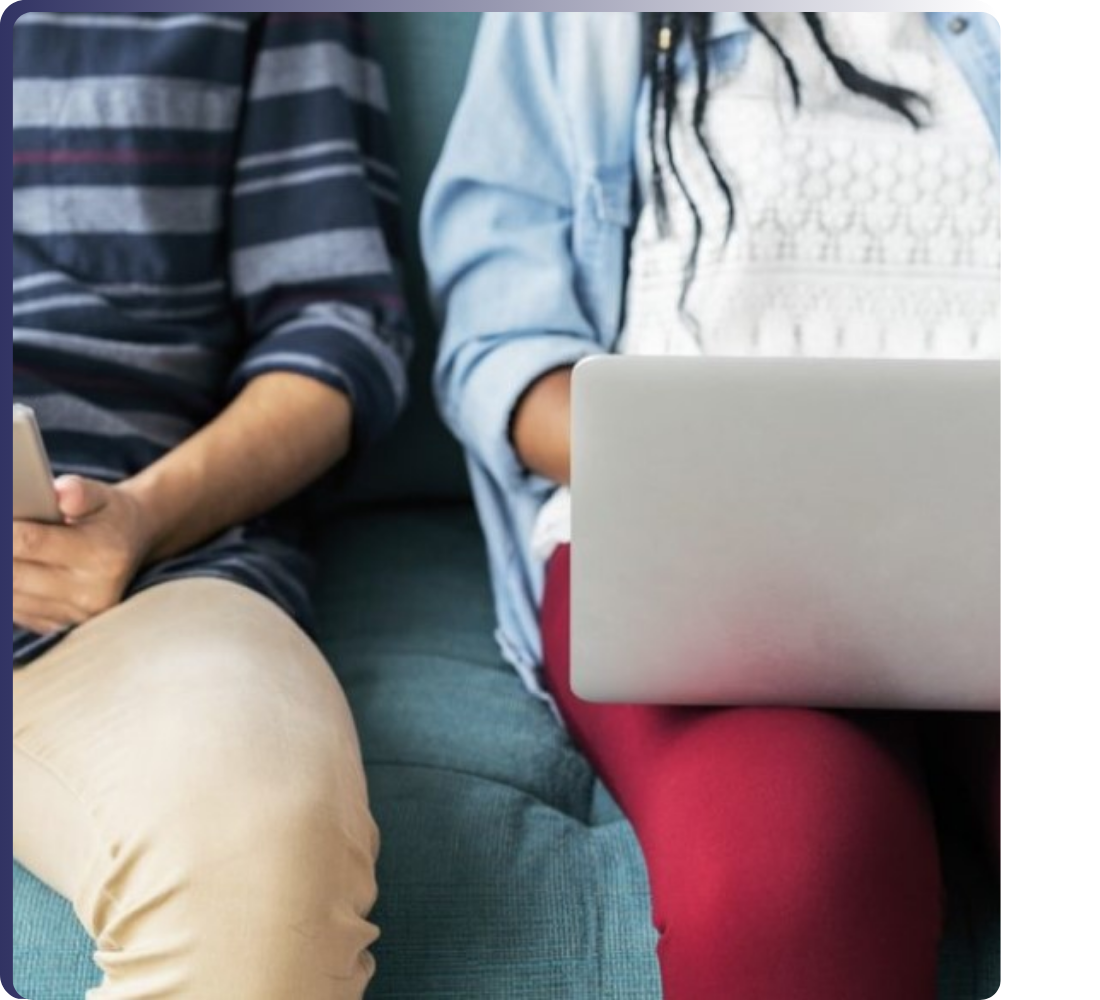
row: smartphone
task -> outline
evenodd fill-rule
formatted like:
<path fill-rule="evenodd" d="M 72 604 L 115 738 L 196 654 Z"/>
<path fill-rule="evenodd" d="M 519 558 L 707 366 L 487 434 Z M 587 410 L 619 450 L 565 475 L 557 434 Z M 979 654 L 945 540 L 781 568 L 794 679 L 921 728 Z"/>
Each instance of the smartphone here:
<path fill-rule="evenodd" d="M 13 520 L 60 523 L 62 519 L 58 507 L 51 469 L 33 410 L 21 404 L 13 404 Z"/>

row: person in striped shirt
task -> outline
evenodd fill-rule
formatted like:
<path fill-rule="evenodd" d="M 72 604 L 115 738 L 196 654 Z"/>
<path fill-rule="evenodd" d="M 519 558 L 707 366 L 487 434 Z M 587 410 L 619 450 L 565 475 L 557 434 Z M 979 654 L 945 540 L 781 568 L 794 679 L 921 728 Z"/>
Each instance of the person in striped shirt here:
<path fill-rule="evenodd" d="M 69 899 L 94 941 L 103 979 L 95 997 L 359 1000 L 371 976 L 377 839 L 351 713 L 330 668 L 309 638 L 309 565 L 300 535 L 306 516 L 361 496 L 369 447 L 392 423 L 405 400 L 409 333 L 395 272 L 396 177 L 388 162 L 385 90 L 366 18 L 350 14 L 27 14 L 15 26 L 13 99 L 13 400 L 35 408 L 54 465 L 64 525 L 13 523 L 13 833 L 15 858 Z"/>

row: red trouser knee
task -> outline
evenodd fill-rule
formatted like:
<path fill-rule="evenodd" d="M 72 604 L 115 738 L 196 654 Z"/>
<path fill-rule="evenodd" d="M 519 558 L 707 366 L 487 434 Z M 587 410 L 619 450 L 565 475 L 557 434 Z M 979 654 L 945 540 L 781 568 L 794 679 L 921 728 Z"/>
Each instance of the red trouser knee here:
<path fill-rule="evenodd" d="M 698 709 L 596 705 L 580 701 L 569 691 L 569 549 L 563 547 L 551 561 L 543 610 L 543 634 L 548 682 L 570 730 L 635 827 L 650 876 L 665 1000 L 933 1000 L 936 994 L 937 947 L 941 922 L 941 884 L 933 817 L 917 760 L 914 722 L 904 717 L 788 710 Z"/>

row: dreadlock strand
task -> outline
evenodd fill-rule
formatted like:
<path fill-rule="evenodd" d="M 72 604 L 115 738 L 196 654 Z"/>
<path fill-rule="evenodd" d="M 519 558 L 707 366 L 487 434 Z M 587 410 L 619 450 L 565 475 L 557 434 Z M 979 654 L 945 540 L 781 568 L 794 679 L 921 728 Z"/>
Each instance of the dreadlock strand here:
<path fill-rule="evenodd" d="M 903 117 L 916 129 L 923 128 L 923 123 L 910 106 L 918 103 L 928 109 L 930 103 L 922 95 L 903 87 L 878 81 L 865 75 L 848 60 L 838 55 L 832 47 L 826 35 L 823 22 L 818 13 L 803 13 L 803 17 L 808 25 L 820 50 L 832 67 L 843 85 L 850 91 L 883 104 Z"/>
<path fill-rule="evenodd" d="M 727 222 L 724 240 L 728 243 L 735 227 L 736 213 L 732 190 L 715 158 L 704 128 L 709 96 L 710 62 L 707 46 L 712 18 L 709 13 L 698 13 L 690 19 L 690 34 L 697 71 L 697 89 L 693 110 L 692 124 L 694 133 L 708 163 L 715 181 L 725 201 L 727 210 Z"/>
<path fill-rule="evenodd" d="M 685 268 L 685 276 L 678 307 L 683 311 L 690 288 L 694 282 L 703 233 L 703 222 L 702 217 L 680 170 L 673 145 L 672 138 L 678 105 L 679 87 L 679 74 L 675 56 L 684 37 L 685 16 L 677 14 L 671 17 L 667 25 L 669 33 L 664 40 L 661 90 L 663 109 L 663 133 L 662 140 L 669 171 L 685 199 L 692 218 L 693 230 L 692 246 Z"/>
<path fill-rule="evenodd" d="M 663 167 L 657 154 L 657 136 L 661 102 L 660 95 L 663 73 L 661 62 L 662 56 L 661 46 L 666 30 L 667 15 L 663 13 L 644 13 L 643 18 L 643 28 L 645 43 L 645 72 L 650 82 L 651 92 L 648 126 L 648 136 L 651 153 L 652 180 L 651 185 L 659 232 L 662 237 L 668 234 L 669 214 Z"/>
<path fill-rule="evenodd" d="M 745 12 L 744 16 L 747 23 L 762 35 L 781 61 L 792 91 L 793 98 L 796 108 L 801 108 L 801 81 L 793 62 L 782 45 L 774 34 L 764 23 L 758 13 Z"/>

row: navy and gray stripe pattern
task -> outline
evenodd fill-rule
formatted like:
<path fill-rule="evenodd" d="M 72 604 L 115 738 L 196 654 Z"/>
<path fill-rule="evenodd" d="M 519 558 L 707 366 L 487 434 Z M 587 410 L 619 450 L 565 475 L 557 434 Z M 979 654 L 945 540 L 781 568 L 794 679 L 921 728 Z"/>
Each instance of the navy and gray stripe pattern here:
<path fill-rule="evenodd" d="M 72 472 L 117 483 L 151 464 L 215 417 L 248 380 L 272 371 L 304 374 L 348 393 L 356 413 L 355 456 L 327 482 L 353 498 L 361 485 L 366 447 L 394 421 L 405 400 L 410 338 L 396 273 L 397 193 L 386 124 L 387 97 L 366 17 L 356 14 L 94 14 L 26 13 L 15 28 L 13 99 L 13 397 L 37 411 L 56 472 Z M 241 528 L 140 578 L 137 589 L 180 576 L 205 575 L 236 580 L 268 595 L 301 621 L 308 622 L 307 570 L 290 517 L 284 514 Z M 49 643 L 16 630 L 13 660 L 24 664 Z"/>

